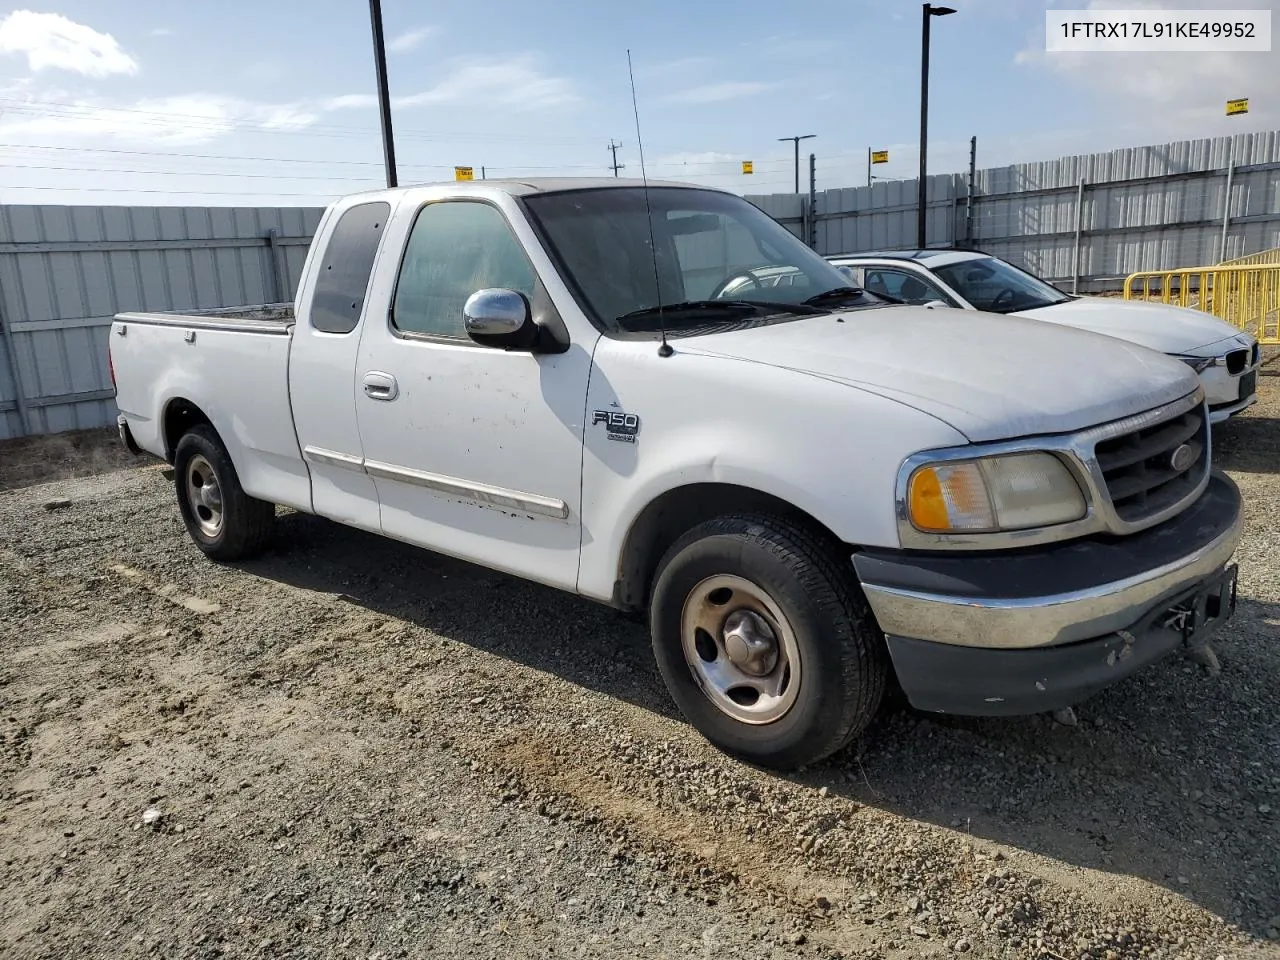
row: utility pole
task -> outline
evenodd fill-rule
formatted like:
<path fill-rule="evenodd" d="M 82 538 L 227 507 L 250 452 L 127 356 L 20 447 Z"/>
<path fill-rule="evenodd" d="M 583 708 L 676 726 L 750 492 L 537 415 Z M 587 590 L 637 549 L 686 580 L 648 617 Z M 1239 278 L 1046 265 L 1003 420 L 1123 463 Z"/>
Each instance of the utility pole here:
<path fill-rule="evenodd" d="M 620 142 L 616 143 L 611 137 L 608 147 L 612 156 L 612 163 L 610 167 L 613 171 L 615 178 L 618 177 L 618 171 L 624 168 L 626 164 L 620 164 L 617 159 L 617 150 L 623 145 Z"/>
<path fill-rule="evenodd" d="M 816 158 L 812 152 L 809 156 L 809 231 L 808 244 L 812 249 L 816 249 L 817 241 L 816 214 Z"/>
<path fill-rule="evenodd" d="M 930 24 L 931 17 L 949 15 L 955 13 L 956 9 L 943 6 L 934 6 L 927 2 L 922 5 L 922 41 L 919 162 L 917 248 L 924 249 L 926 241 L 927 155 L 928 82 L 929 78 Z"/>
<path fill-rule="evenodd" d="M 387 186 L 392 189 L 398 185 L 388 85 L 384 38 L 380 4 L 380 0 L 370 0 L 370 12 L 372 28 L 379 103 Z"/>
<path fill-rule="evenodd" d="M 778 138 L 779 142 L 785 142 L 790 141 L 794 143 L 795 153 L 795 183 L 794 192 L 799 195 L 800 172 L 799 140 L 817 137 L 813 134 L 790 137 L 786 137 Z"/>
<path fill-rule="evenodd" d="M 965 246 L 973 247 L 973 204 L 976 179 L 976 164 L 977 136 L 971 136 L 968 181 L 966 194 L 965 219 L 966 223 L 965 232 Z"/>
<path fill-rule="evenodd" d="M 481 179 L 483 180 L 487 179 L 485 166 L 481 165 Z"/>

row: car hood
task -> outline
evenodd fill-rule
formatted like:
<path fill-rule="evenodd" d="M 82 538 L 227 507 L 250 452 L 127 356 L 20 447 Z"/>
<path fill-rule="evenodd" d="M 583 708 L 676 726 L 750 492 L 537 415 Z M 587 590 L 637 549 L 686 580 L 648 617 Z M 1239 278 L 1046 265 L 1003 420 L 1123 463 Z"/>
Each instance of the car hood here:
<path fill-rule="evenodd" d="M 864 309 L 676 340 L 677 351 L 768 365 L 849 385 L 917 408 L 951 425 L 975 442 L 1078 430 L 1151 409 L 1191 393 L 1199 382 L 1189 366 L 1153 351 L 1109 337 L 1012 316 L 977 313 L 959 324 L 952 312 L 903 305 Z"/>
<path fill-rule="evenodd" d="M 1234 336 L 1243 336 L 1236 327 L 1201 311 L 1167 304 L 1094 297 L 1082 297 L 1059 304 L 1016 312 L 1016 315 L 1091 331 L 1119 338 L 1166 353 L 1192 354 L 1201 348 Z M 1247 337 L 1241 345 L 1249 346 Z"/>

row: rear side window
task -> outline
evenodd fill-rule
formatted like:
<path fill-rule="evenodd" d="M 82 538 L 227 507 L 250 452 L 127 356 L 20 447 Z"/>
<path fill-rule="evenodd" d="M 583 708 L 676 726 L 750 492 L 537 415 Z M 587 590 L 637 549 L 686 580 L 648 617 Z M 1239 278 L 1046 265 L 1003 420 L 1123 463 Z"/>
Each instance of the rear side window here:
<path fill-rule="evenodd" d="M 345 334 L 355 329 L 361 315 L 379 241 L 390 213 L 390 205 L 385 202 L 370 202 L 351 207 L 342 215 L 328 241 L 320 267 L 310 312 L 311 324 L 316 330 L 328 333 Z"/>

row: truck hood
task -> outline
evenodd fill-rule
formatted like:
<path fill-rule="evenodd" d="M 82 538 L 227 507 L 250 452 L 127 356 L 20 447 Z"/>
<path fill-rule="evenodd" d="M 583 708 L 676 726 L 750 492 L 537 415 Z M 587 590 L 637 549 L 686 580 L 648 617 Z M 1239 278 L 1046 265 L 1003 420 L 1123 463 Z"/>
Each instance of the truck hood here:
<path fill-rule="evenodd" d="M 1015 315 L 1091 331 L 1115 337 L 1170 354 L 1199 355 L 1196 351 L 1230 337 L 1242 335 L 1236 327 L 1201 311 L 1166 304 L 1093 297 L 1081 297 L 1074 300 L 1030 310 L 1018 311 Z M 1247 339 L 1236 347 L 1250 345 Z"/>
<path fill-rule="evenodd" d="M 751 328 L 679 339 L 675 350 L 782 368 L 852 386 L 912 406 L 947 423 L 975 442 L 1078 430 L 1151 409 L 1195 391 L 1198 381 L 1188 365 L 1125 341 L 1019 317 L 976 313 L 959 323 L 952 312 L 904 305 L 856 310 Z"/>

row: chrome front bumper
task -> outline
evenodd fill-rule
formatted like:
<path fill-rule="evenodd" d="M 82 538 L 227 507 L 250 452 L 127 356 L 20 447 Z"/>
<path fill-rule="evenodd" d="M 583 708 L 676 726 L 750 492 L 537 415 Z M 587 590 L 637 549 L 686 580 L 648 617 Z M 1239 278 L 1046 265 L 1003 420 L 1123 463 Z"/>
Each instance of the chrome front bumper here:
<path fill-rule="evenodd" d="M 1117 540 L 1085 540 L 992 555 L 979 553 L 953 555 L 871 551 L 855 554 L 854 561 L 864 592 L 881 628 L 887 635 L 969 647 L 1012 650 L 1060 645 L 1103 636 L 1129 627 L 1162 602 L 1223 570 L 1238 545 L 1243 528 L 1239 491 L 1225 475 L 1215 473 L 1202 496 L 1178 516 L 1144 532 Z"/>

